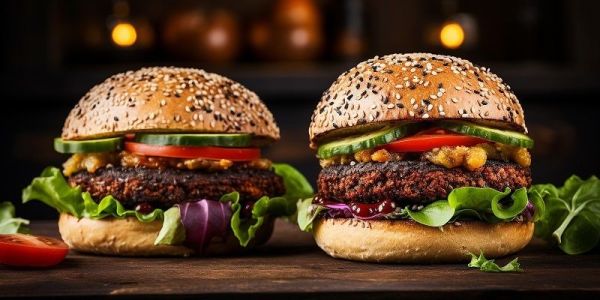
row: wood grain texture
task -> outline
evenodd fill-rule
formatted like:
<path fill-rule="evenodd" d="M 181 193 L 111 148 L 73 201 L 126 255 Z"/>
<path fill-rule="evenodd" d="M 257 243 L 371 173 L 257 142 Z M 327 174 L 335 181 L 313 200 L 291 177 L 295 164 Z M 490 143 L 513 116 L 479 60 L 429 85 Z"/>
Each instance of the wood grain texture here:
<path fill-rule="evenodd" d="M 247 255 L 232 257 L 194 258 L 121 258 L 84 255 L 72 252 L 62 264 L 55 268 L 46 270 L 17 269 L 0 266 L 0 298 L 23 297 L 38 298 L 42 296 L 101 298 L 108 296 L 112 298 L 195 298 L 202 297 L 221 299 L 230 298 L 243 292 L 245 299 L 285 298 L 290 299 L 309 297 L 313 299 L 331 299 L 341 295 L 346 299 L 373 299 L 393 297 L 412 298 L 440 298 L 444 297 L 477 298 L 491 298 L 543 296 L 551 298 L 560 298 L 566 296 L 600 297 L 600 254 L 596 253 L 578 256 L 568 256 L 537 241 L 530 245 L 518 255 L 526 272 L 518 274 L 483 273 L 460 264 L 432 265 L 399 265 L 358 263 L 330 258 L 317 248 L 309 234 L 298 232 L 295 226 L 278 221 L 273 238 L 268 244 Z M 54 236 L 58 235 L 55 223 L 38 222 L 32 226 L 34 233 Z"/>

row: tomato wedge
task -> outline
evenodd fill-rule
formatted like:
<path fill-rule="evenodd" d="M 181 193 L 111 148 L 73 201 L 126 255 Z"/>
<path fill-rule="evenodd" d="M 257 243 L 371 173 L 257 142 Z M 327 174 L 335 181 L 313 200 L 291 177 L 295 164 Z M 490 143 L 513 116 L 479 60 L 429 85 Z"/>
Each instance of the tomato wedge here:
<path fill-rule="evenodd" d="M 217 159 L 226 159 L 234 161 L 246 161 L 260 158 L 260 148 L 236 148 L 204 146 L 200 147 L 188 146 L 170 146 L 152 145 L 134 142 L 126 141 L 124 145 L 125 150 L 132 153 L 149 156 L 153 156 L 177 158 L 194 158 Z"/>
<path fill-rule="evenodd" d="M 471 146 L 482 143 L 486 143 L 490 142 L 483 139 L 464 135 L 452 134 L 419 134 L 412 136 L 395 141 L 380 147 L 389 151 L 396 152 L 424 152 L 436 148 L 444 146 Z"/>
<path fill-rule="evenodd" d="M 63 242 L 54 238 L 22 234 L 0 234 L 0 264 L 4 264 L 14 266 L 39 267 L 47 267 L 55 265 L 63 261 L 67 254 L 69 249 L 67 245 Z"/>

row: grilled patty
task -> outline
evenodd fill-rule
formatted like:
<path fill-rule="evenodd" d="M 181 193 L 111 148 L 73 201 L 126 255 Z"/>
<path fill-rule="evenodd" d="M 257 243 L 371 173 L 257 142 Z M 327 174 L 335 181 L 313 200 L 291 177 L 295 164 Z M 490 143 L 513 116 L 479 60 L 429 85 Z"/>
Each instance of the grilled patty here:
<path fill-rule="evenodd" d="M 218 200 L 224 194 L 235 191 L 239 192 L 242 200 L 247 201 L 254 201 L 263 196 L 278 196 L 285 193 L 283 179 L 270 170 L 265 170 L 234 166 L 227 170 L 214 172 L 209 172 L 194 170 L 138 168 L 120 167 L 101 168 L 92 173 L 85 171 L 77 173 L 68 178 L 71 186 L 80 186 L 82 190 L 90 193 L 94 199 L 98 201 L 109 194 L 118 199 L 126 208 L 134 208 L 139 204 L 150 205 L 155 208 L 168 208 L 176 204 L 203 199 Z"/>
<path fill-rule="evenodd" d="M 530 186 L 531 180 L 530 169 L 522 167 L 514 163 L 490 160 L 482 167 L 474 171 L 469 171 L 462 168 L 455 168 L 449 169 L 424 161 L 414 161 L 391 161 L 384 163 L 373 162 L 367 163 L 358 163 L 353 166 L 349 165 L 337 165 L 325 168 L 320 172 L 317 183 L 319 196 L 324 199 L 348 203 L 353 202 L 373 203 L 383 200 L 392 200 L 401 205 L 412 204 L 423 204 L 446 198 L 449 193 L 455 188 L 468 186 L 479 187 L 490 187 L 501 191 L 507 187 L 512 189 Z"/>

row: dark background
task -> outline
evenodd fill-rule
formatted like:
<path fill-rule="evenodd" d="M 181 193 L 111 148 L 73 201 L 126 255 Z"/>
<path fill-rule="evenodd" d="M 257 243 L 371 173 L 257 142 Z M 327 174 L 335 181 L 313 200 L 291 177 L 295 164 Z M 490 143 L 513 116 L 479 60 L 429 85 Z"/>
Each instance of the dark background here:
<path fill-rule="evenodd" d="M 598 1 L 423 1 L 361 0 L 338 1 L 284 0 L 235 1 L 139 1 L 47 1 L 3 1 L 1 67 L 2 97 L 0 101 L 2 145 L 2 199 L 20 203 L 20 191 L 47 165 L 59 166 L 66 158 L 52 150 L 52 139 L 60 135 L 62 124 L 71 108 L 87 90 L 112 74 L 144 66 L 171 65 L 195 67 L 222 74 L 240 82 L 256 92 L 271 109 L 282 130 L 282 140 L 265 151 L 271 159 L 295 164 L 313 183 L 319 170 L 318 163 L 308 145 L 307 130 L 311 113 L 321 94 L 339 74 L 365 58 L 392 53 L 413 52 L 432 52 L 460 56 L 490 68 L 512 86 L 524 107 L 530 134 L 536 141 L 533 169 L 534 182 L 560 183 L 573 173 L 585 177 L 600 173 L 600 153 L 596 148 L 600 119 L 600 22 Z M 465 42 L 457 49 L 445 48 L 438 37 L 443 24 L 456 21 L 465 31 Z M 129 47 L 118 46 L 111 39 L 111 31 L 117 23 L 131 23 L 138 31 L 138 40 Z M 18 215 L 28 218 L 52 218 L 55 212 L 39 203 L 17 205 Z M 225 44 L 210 46 L 210 32 L 227 37 Z M 173 32 L 193 32 L 183 38 L 173 38 Z M 299 32 L 299 39 L 292 43 L 285 39 Z M 264 28 L 271 32 L 265 42 Z"/>

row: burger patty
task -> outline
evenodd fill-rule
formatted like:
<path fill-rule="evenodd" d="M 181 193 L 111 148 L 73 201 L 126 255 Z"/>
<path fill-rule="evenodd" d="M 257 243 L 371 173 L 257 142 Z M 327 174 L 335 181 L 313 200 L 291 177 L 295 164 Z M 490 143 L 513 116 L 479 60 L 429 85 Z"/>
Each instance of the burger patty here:
<path fill-rule="evenodd" d="M 423 204 L 446 198 L 449 193 L 455 188 L 468 186 L 479 187 L 488 187 L 503 191 L 506 187 L 513 189 L 523 187 L 529 187 L 531 183 L 530 169 L 514 163 L 490 160 L 482 167 L 474 171 L 469 171 L 462 168 L 453 168 L 449 169 L 424 161 L 391 161 L 384 163 L 373 162 L 365 163 L 358 163 L 353 166 L 349 165 L 337 165 L 325 168 L 319 174 L 317 183 L 320 198 L 332 201 L 372 203 L 384 200 L 392 200 L 401 205 L 414 204 Z"/>
<path fill-rule="evenodd" d="M 75 174 L 68 178 L 70 186 L 80 186 L 83 191 L 88 191 L 97 202 L 107 195 L 111 195 L 120 201 L 125 207 L 134 208 L 139 204 L 150 205 L 154 208 L 168 208 L 176 204 L 202 199 L 211 199 L 218 200 L 222 195 L 235 191 L 239 192 L 242 200 L 247 201 L 254 201 L 265 195 L 269 197 L 283 195 L 285 191 L 282 178 L 270 170 L 234 166 L 226 170 L 214 172 L 209 172 L 197 170 L 185 170 L 168 168 L 164 169 L 155 169 L 139 167 L 135 168 L 118 166 L 118 167 L 101 168 L 92 173 L 84 171 Z"/>

